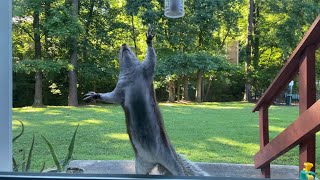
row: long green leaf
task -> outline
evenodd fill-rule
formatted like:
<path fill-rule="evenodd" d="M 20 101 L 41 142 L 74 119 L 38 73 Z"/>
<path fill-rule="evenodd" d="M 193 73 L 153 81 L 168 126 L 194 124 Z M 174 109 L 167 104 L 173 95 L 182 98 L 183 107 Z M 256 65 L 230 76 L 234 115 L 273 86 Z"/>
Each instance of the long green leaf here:
<path fill-rule="evenodd" d="M 62 172 L 62 169 L 58 159 L 56 155 L 52 145 L 45 137 L 41 135 L 42 138 L 44 139 L 48 146 L 50 151 L 53 158 L 53 160 L 57 168 L 58 172 Z"/>
<path fill-rule="evenodd" d="M 14 172 L 18 172 L 18 166 L 16 161 L 14 157 L 12 157 L 13 165 L 13 170 Z"/>
<path fill-rule="evenodd" d="M 21 165 L 22 167 L 22 172 L 25 172 L 25 166 L 26 168 L 25 163 L 25 151 L 23 151 L 23 156 Z"/>
<path fill-rule="evenodd" d="M 17 164 L 17 169 L 18 171 L 21 165 L 22 167 L 23 163 L 25 167 L 25 163 L 26 161 L 25 160 L 23 161 L 19 164 Z"/>
<path fill-rule="evenodd" d="M 32 161 L 32 154 L 34 146 L 35 139 L 35 135 L 33 132 L 33 137 L 31 146 L 29 152 L 27 160 L 26 168 L 26 172 L 28 172 L 30 170 Z"/>
<path fill-rule="evenodd" d="M 73 135 L 73 137 L 70 143 L 68 150 L 68 154 L 66 156 L 62 166 L 63 168 L 64 169 L 68 164 L 72 157 L 73 152 L 74 148 L 75 140 L 77 132 L 79 125 L 79 123 Z"/>
<path fill-rule="evenodd" d="M 40 173 L 44 171 L 46 163 L 47 162 L 43 162 L 40 172 Z"/>
<path fill-rule="evenodd" d="M 20 134 L 13 138 L 12 143 L 14 143 L 24 132 L 24 125 L 22 121 L 18 120 L 21 124 L 22 129 L 20 133 Z"/>

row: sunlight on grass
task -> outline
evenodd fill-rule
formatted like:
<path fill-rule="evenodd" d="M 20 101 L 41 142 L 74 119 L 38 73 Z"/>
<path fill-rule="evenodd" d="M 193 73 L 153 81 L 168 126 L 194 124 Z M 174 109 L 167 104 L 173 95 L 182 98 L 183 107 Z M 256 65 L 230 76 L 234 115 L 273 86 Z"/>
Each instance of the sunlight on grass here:
<path fill-rule="evenodd" d="M 270 125 L 269 127 L 269 131 L 279 132 L 279 133 L 283 131 L 284 130 L 286 129 L 284 128 L 278 127 Z"/>
<path fill-rule="evenodd" d="M 84 125 L 99 125 L 107 123 L 101 120 L 91 119 L 87 119 L 85 120 L 74 122 L 67 123 L 74 126 L 75 126 L 79 124 L 81 125 L 79 126 Z"/>
<path fill-rule="evenodd" d="M 160 103 L 160 105 L 172 107 L 177 105 L 173 103 L 172 103 Z"/>
<path fill-rule="evenodd" d="M 62 111 L 58 110 L 49 110 L 51 111 L 47 111 L 43 114 L 52 115 L 58 115 L 62 113 Z"/>
<path fill-rule="evenodd" d="M 251 143 L 243 143 L 233 140 L 221 137 L 216 137 L 208 139 L 209 141 L 218 142 L 226 145 L 235 147 L 240 148 L 242 149 L 243 153 L 251 155 L 256 153 L 259 149 L 259 144 Z"/>
<path fill-rule="evenodd" d="M 103 124 L 104 122 L 100 120 L 90 119 L 88 120 L 84 120 L 79 123 L 83 124 L 81 123 L 95 124 Z"/>
<path fill-rule="evenodd" d="M 121 140 L 127 140 L 125 141 L 129 140 L 129 138 L 128 134 L 124 133 L 109 133 L 111 134 L 106 134 L 103 136 L 110 138 Z"/>
<path fill-rule="evenodd" d="M 98 113 L 111 113 L 113 112 L 109 109 L 105 108 L 98 107 L 100 108 L 95 107 L 91 107 L 90 109 L 89 107 L 89 110 L 93 110 Z"/>
<path fill-rule="evenodd" d="M 280 120 L 280 118 L 269 117 L 269 121 L 275 121 Z"/>
<path fill-rule="evenodd" d="M 30 122 L 23 120 L 19 119 L 15 119 L 12 121 L 12 125 L 15 126 L 19 126 L 20 128 L 21 124 L 19 121 L 19 120 L 23 122 L 23 124 L 27 126 L 31 124 Z"/>
<path fill-rule="evenodd" d="M 35 112 L 43 112 L 47 110 L 46 108 L 38 108 L 28 107 L 25 107 L 21 108 L 15 108 L 15 109 L 16 112 L 20 112 L 25 113 L 26 112 L 30 113 Z"/>
<path fill-rule="evenodd" d="M 22 121 L 25 126 L 29 126 L 31 124 L 29 122 L 19 119 L 15 118 L 12 122 L 12 129 L 20 129 L 21 128 L 21 124 L 18 120 Z"/>
<path fill-rule="evenodd" d="M 60 124 L 64 124 L 68 122 L 65 120 L 54 120 L 56 121 L 45 122 L 45 124 L 49 124 L 53 125 Z"/>
<path fill-rule="evenodd" d="M 248 106 L 248 103 L 242 103 L 236 102 L 238 103 L 229 102 L 230 104 L 230 106 L 225 106 L 225 103 L 211 102 L 208 102 L 204 103 L 161 103 L 159 104 L 163 106 L 174 107 L 189 107 L 198 108 L 215 109 L 242 109 Z M 241 105 L 242 104 L 244 105 Z"/>
<path fill-rule="evenodd" d="M 202 157 L 210 158 L 213 159 L 211 158 L 216 158 L 220 156 L 219 153 L 216 153 L 212 151 L 197 150 L 193 150 L 181 148 L 177 148 L 177 152 L 182 155 L 189 159 L 197 159 L 197 161 L 206 161 L 206 159 L 202 159 Z"/>
<path fill-rule="evenodd" d="M 216 109 L 243 109 L 243 107 L 234 107 L 230 106 L 228 107 L 224 107 L 212 105 L 191 105 L 191 107 L 200 108 Z"/>

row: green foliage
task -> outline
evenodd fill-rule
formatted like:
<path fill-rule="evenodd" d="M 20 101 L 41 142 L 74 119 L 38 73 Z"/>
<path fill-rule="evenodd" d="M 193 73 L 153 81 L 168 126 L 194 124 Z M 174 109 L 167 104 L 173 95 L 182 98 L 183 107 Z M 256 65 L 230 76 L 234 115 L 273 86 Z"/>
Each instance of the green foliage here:
<path fill-rule="evenodd" d="M 22 121 L 18 120 L 20 122 L 21 126 L 21 132 L 16 136 L 12 139 L 12 143 L 14 143 L 20 136 L 21 138 L 21 136 L 24 132 L 24 125 Z M 23 162 L 21 162 L 21 164 L 18 164 L 14 157 L 12 158 L 13 162 L 13 171 L 16 172 L 17 172 L 19 168 L 22 164 L 23 163 L 24 163 L 24 159 L 23 157 Z M 23 167 L 24 169 L 24 166 Z"/>
<path fill-rule="evenodd" d="M 198 52 L 189 54 L 190 57 L 189 58 L 191 62 L 192 66 L 195 71 L 201 71 L 205 73 L 208 72 L 217 71 L 221 71 L 225 70 L 229 68 L 229 64 L 227 62 L 225 57 L 221 55 L 219 55 L 211 54 L 205 51 L 200 51 Z"/>
<path fill-rule="evenodd" d="M 254 88 L 261 94 L 269 85 L 286 61 L 311 24 L 320 13 L 319 7 L 320 3 L 319 1 L 306 1 L 289 0 L 285 1 L 267 1 L 263 2 L 259 1 L 255 1 L 255 6 L 259 13 L 255 13 L 255 33 L 253 36 L 254 40 L 256 38 L 258 45 L 258 52 L 257 57 L 254 57 L 251 67 L 253 73 L 248 76 L 253 84 Z"/>
<path fill-rule="evenodd" d="M 33 134 L 32 141 L 26 161 L 25 152 L 23 149 L 23 155 L 22 162 L 18 163 L 14 157 L 12 158 L 13 162 L 13 170 L 14 172 L 18 172 L 21 165 L 21 171 L 24 172 L 29 172 L 31 169 L 32 157 L 34 146 L 35 140 L 35 136 L 33 132 Z M 22 121 L 18 120 L 20 122 L 21 126 L 21 132 L 16 136 L 12 139 L 12 143 L 13 143 L 19 138 L 23 135 L 24 131 L 24 125 Z"/>
<path fill-rule="evenodd" d="M 54 105 L 66 105 L 68 96 L 68 71 L 75 69 L 78 73 L 78 97 L 91 90 L 102 91 L 110 91 L 116 86 L 118 71 L 118 55 L 121 44 L 126 43 L 133 48 L 140 59 L 144 58 L 146 50 L 145 35 L 147 24 L 152 24 L 157 34 L 154 43 L 158 58 L 157 75 L 156 79 L 162 86 L 166 85 L 167 80 L 172 79 L 178 83 L 181 76 L 185 75 L 189 76 L 191 89 L 195 86 L 196 73 L 200 71 L 204 73 L 203 83 L 206 87 L 210 82 L 210 77 L 221 77 L 221 83 L 214 82 L 223 85 L 223 81 L 235 83 L 229 87 L 239 87 L 239 94 L 243 93 L 236 78 L 246 78 L 250 81 L 256 91 L 261 92 L 268 86 L 310 25 L 320 12 L 320 1 L 300 1 L 296 0 L 276 1 L 255 1 L 254 26 L 252 55 L 251 74 L 238 76 L 238 70 L 234 70 L 225 60 L 225 47 L 229 42 L 238 41 L 240 46 L 239 58 L 240 62 L 239 68 L 244 72 L 245 68 L 243 63 L 246 59 L 245 49 L 247 30 L 248 0 L 191 0 L 185 1 L 185 16 L 178 19 L 171 19 L 164 16 L 164 0 L 79 0 L 79 11 L 77 21 L 72 14 L 72 6 L 66 0 L 13 0 L 13 52 L 14 83 L 16 87 L 14 91 L 14 106 L 32 105 L 34 86 L 34 73 L 38 71 L 43 72 L 43 100 L 45 104 Z M 70 57 L 73 37 L 77 37 L 78 47 L 77 51 L 78 65 L 73 66 L 67 63 Z M 35 59 L 34 34 L 39 33 L 41 40 L 41 58 Z M 34 28 L 33 21 L 33 13 L 39 13 L 39 28 Z M 211 91 L 210 96 L 225 96 Z M 224 86 L 216 86 L 217 90 L 223 92 Z M 224 73 L 228 74 L 228 78 L 223 79 Z M 57 88 L 51 88 L 54 83 Z M 24 93 L 27 97 L 22 97 Z"/>
<path fill-rule="evenodd" d="M 59 161 L 52 145 L 45 137 L 41 135 L 41 136 L 45 141 L 48 146 L 50 151 L 53 158 L 53 160 L 57 168 L 58 172 L 66 171 L 66 167 L 72 158 L 72 155 L 74 150 L 76 135 L 79 127 L 79 123 L 73 135 L 68 148 L 68 152 L 63 162 L 61 164 Z M 33 159 L 33 155 L 35 140 L 35 133 L 33 133 L 31 146 L 28 153 L 28 155 L 26 158 L 26 154 L 24 150 L 22 150 L 23 154 L 22 157 L 22 161 L 18 163 L 15 157 L 13 157 L 13 170 L 14 172 L 18 172 L 21 166 L 21 172 L 27 172 L 31 171 L 31 166 Z M 12 141 L 13 143 L 24 134 L 24 125 L 22 121 L 18 120 L 20 122 L 21 126 L 21 131 L 18 135 L 14 137 Z M 44 162 L 43 161 L 40 171 L 42 173 L 45 168 L 46 163 Z"/>
<path fill-rule="evenodd" d="M 48 146 L 49 149 L 52 156 L 54 162 L 57 168 L 57 170 L 58 172 L 62 172 L 62 168 L 60 163 L 55 152 L 51 143 L 43 136 L 41 136 L 45 141 Z"/>
<path fill-rule="evenodd" d="M 34 146 L 35 138 L 34 132 L 33 135 L 31 146 L 29 151 L 28 156 L 26 163 L 26 169 L 25 167 L 26 172 L 30 171 L 32 160 L 32 154 Z"/>
<path fill-rule="evenodd" d="M 62 70 L 64 69 L 65 70 L 72 68 L 67 62 L 66 60 L 24 60 L 20 61 L 17 61 L 13 63 L 13 71 L 19 73 L 24 73 L 28 74 L 40 71 L 47 73 L 58 73 Z"/>
<path fill-rule="evenodd" d="M 70 144 L 68 148 L 68 152 L 62 165 L 63 168 L 65 168 L 68 164 L 72 158 L 72 156 L 74 149 L 75 142 L 76 136 L 79 126 L 79 123 L 76 129 L 70 142 Z"/>
<path fill-rule="evenodd" d="M 57 156 L 53 147 L 51 143 L 43 136 L 41 136 L 45 141 L 49 149 L 52 156 L 54 162 L 57 168 L 57 171 L 60 172 L 65 171 L 66 169 L 66 167 L 72 158 L 72 156 L 74 149 L 76 135 L 78 130 L 79 124 L 78 125 L 76 129 L 70 142 L 69 149 L 68 147 L 68 152 L 63 162 L 61 163 L 57 157 Z"/>
<path fill-rule="evenodd" d="M 195 70 L 212 70 L 215 66 L 216 61 L 214 59 L 217 57 L 214 57 L 202 51 L 197 53 L 190 53 L 190 54 L 177 51 L 175 52 L 169 53 L 168 55 L 163 57 L 159 58 L 158 66 L 157 69 L 159 74 L 164 75 L 169 75 L 173 74 L 182 75 L 192 74 Z M 216 59 L 220 60 L 219 58 Z"/>
<path fill-rule="evenodd" d="M 52 18 L 48 18 L 45 24 L 44 25 L 44 30 L 48 31 L 48 32 L 50 36 L 64 40 L 68 40 L 66 39 L 72 37 L 77 37 L 83 31 L 83 27 L 81 25 L 78 21 L 74 21 L 73 18 L 72 13 L 71 15 L 72 10 L 71 6 L 67 6 L 64 4 L 60 4 L 55 7 L 50 9 L 50 13 L 52 16 Z"/>
<path fill-rule="evenodd" d="M 232 101 L 236 100 L 241 101 L 243 97 L 244 82 L 244 73 L 240 67 L 234 66 L 230 66 L 229 68 L 223 71 L 218 71 L 209 75 L 211 75 L 212 82 L 212 86 L 209 91 L 210 96 L 207 97 L 206 101 L 222 102 L 225 101 Z"/>
<path fill-rule="evenodd" d="M 18 135 L 13 138 L 12 143 L 14 143 L 20 136 L 21 138 L 21 136 L 24 132 L 24 125 L 22 121 L 18 120 L 20 122 L 21 126 L 21 131 Z"/>
<path fill-rule="evenodd" d="M 203 73 L 210 73 L 219 71 L 223 71 L 232 68 L 226 61 L 225 57 L 221 55 L 210 54 L 205 51 L 201 51 L 193 53 L 184 53 L 177 51 L 179 52 L 174 52 L 170 53 L 166 56 L 159 58 L 157 69 L 158 76 L 163 77 L 170 75 L 182 76 L 183 75 L 191 75 L 201 70 Z"/>

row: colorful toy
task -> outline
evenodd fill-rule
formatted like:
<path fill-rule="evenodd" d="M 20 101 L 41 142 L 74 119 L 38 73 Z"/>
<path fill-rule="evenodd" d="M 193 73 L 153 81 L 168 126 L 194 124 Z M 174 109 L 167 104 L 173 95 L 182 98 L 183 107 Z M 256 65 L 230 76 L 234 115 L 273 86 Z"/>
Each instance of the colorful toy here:
<path fill-rule="evenodd" d="M 310 171 L 313 166 L 313 164 L 309 162 L 305 162 L 307 163 L 304 163 L 305 168 L 304 169 L 300 171 L 300 179 L 305 180 L 314 180 L 315 178 L 315 172 L 311 171 Z"/>

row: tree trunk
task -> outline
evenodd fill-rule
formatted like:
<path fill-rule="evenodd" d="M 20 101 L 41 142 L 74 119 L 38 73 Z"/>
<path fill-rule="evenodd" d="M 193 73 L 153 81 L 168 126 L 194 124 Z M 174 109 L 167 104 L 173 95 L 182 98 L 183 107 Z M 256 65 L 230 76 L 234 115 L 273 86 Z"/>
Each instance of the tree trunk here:
<path fill-rule="evenodd" d="M 181 93 L 180 95 L 181 89 L 179 81 L 177 81 L 177 89 L 176 87 L 177 93 L 176 92 L 177 96 L 177 101 L 178 101 L 182 100 L 180 99 Z"/>
<path fill-rule="evenodd" d="M 136 36 L 134 22 L 134 18 L 133 14 L 131 14 L 131 18 L 132 28 L 132 37 L 134 44 L 136 54 L 138 54 L 137 42 L 136 41 Z"/>
<path fill-rule="evenodd" d="M 253 53 L 253 66 L 255 70 L 258 68 L 259 58 L 260 56 L 259 51 L 259 47 L 260 43 L 259 42 L 260 32 L 258 28 L 259 9 L 259 7 L 257 3 L 255 3 L 254 6 L 254 11 L 253 26 L 253 30 L 254 36 L 252 45 Z"/>
<path fill-rule="evenodd" d="M 96 0 L 90 0 L 90 5 L 87 20 L 85 24 L 85 34 L 83 42 L 84 45 L 83 50 L 83 60 L 87 61 L 86 60 L 88 59 L 87 50 L 88 43 L 89 33 L 90 26 L 93 20 L 93 12 L 95 1 Z"/>
<path fill-rule="evenodd" d="M 33 21 L 34 35 L 35 53 L 35 58 L 36 60 L 40 60 L 41 58 L 41 39 L 39 29 L 40 31 L 40 19 L 39 17 L 40 13 L 38 9 L 34 11 L 33 16 Z M 42 86 L 42 82 L 43 76 L 41 71 L 37 71 L 35 77 L 35 90 L 33 106 L 35 107 L 39 107 L 43 106 L 43 99 Z"/>
<path fill-rule="evenodd" d="M 201 85 L 202 89 L 201 87 L 201 102 L 202 102 L 206 101 L 204 99 L 205 89 L 205 85 L 203 76 L 202 75 L 202 80 Z"/>
<path fill-rule="evenodd" d="M 43 101 L 42 84 L 43 76 L 41 71 L 37 71 L 39 72 L 36 72 L 35 77 L 35 88 L 34 101 L 32 106 L 35 107 L 42 107 L 43 105 Z"/>
<path fill-rule="evenodd" d="M 78 106 L 77 86 L 77 48 L 78 50 L 77 42 L 77 38 L 78 37 L 74 36 L 70 38 L 72 43 L 70 51 L 70 62 L 73 66 L 74 67 L 72 71 L 69 71 L 69 75 L 68 73 L 69 79 L 69 91 L 68 102 L 68 106 Z M 75 21 L 78 17 L 78 0 L 72 0 L 73 12 L 73 17 Z"/>
<path fill-rule="evenodd" d="M 49 58 L 53 55 L 49 52 L 49 48 L 51 45 L 51 43 L 49 39 L 49 34 L 48 29 L 46 29 L 44 30 L 45 44 L 45 54 L 46 58 Z M 46 23 L 47 23 L 51 15 L 50 12 L 51 4 L 51 0 L 45 0 L 45 19 Z"/>
<path fill-rule="evenodd" d="M 212 76 L 210 76 L 209 79 L 209 83 L 205 94 L 204 101 L 208 101 L 208 97 L 210 90 L 212 82 Z"/>
<path fill-rule="evenodd" d="M 170 102 L 174 102 L 175 100 L 175 93 L 174 88 L 175 90 L 174 85 L 174 81 L 170 80 L 168 83 L 168 90 L 169 94 L 168 101 Z"/>
<path fill-rule="evenodd" d="M 197 73 L 197 81 L 196 96 L 196 102 L 200 102 L 202 101 L 201 96 L 202 98 L 202 73 L 203 72 L 199 71 Z"/>
<path fill-rule="evenodd" d="M 244 100 L 247 101 L 251 101 L 251 71 L 250 67 L 251 63 L 251 58 L 252 40 L 252 32 L 253 22 L 254 4 L 254 0 L 250 0 L 249 3 L 249 7 L 248 24 L 248 31 L 246 49 L 246 60 L 247 58 L 246 65 L 246 73 L 247 77 L 245 87 L 245 95 Z"/>
<path fill-rule="evenodd" d="M 188 77 L 189 76 L 185 75 L 183 77 L 183 89 L 184 93 L 183 100 L 189 101 L 190 99 L 189 98 L 188 85 L 189 81 L 188 83 Z"/>
<path fill-rule="evenodd" d="M 258 28 L 259 9 L 259 7 L 257 3 L 255 3 L 254 6 L 255 12 L 254 10 L 253 27 L 253 31 L 254 35 L 253 42 L 253 65 L 254 71 L 257 71 L 258 69 L 258 65 L 260 56 L 259 49 L 259 42 L 260 32 Z M 258 90 L 256 85 L 257 83 L 257 79 L 255 76 L 253 79 L 253 86 L 255 87 L 254 90 L 255 90 L 254 95 L 255 95 L 254 98 L 255 102 L 257 99 L 257 94 Z"/>

